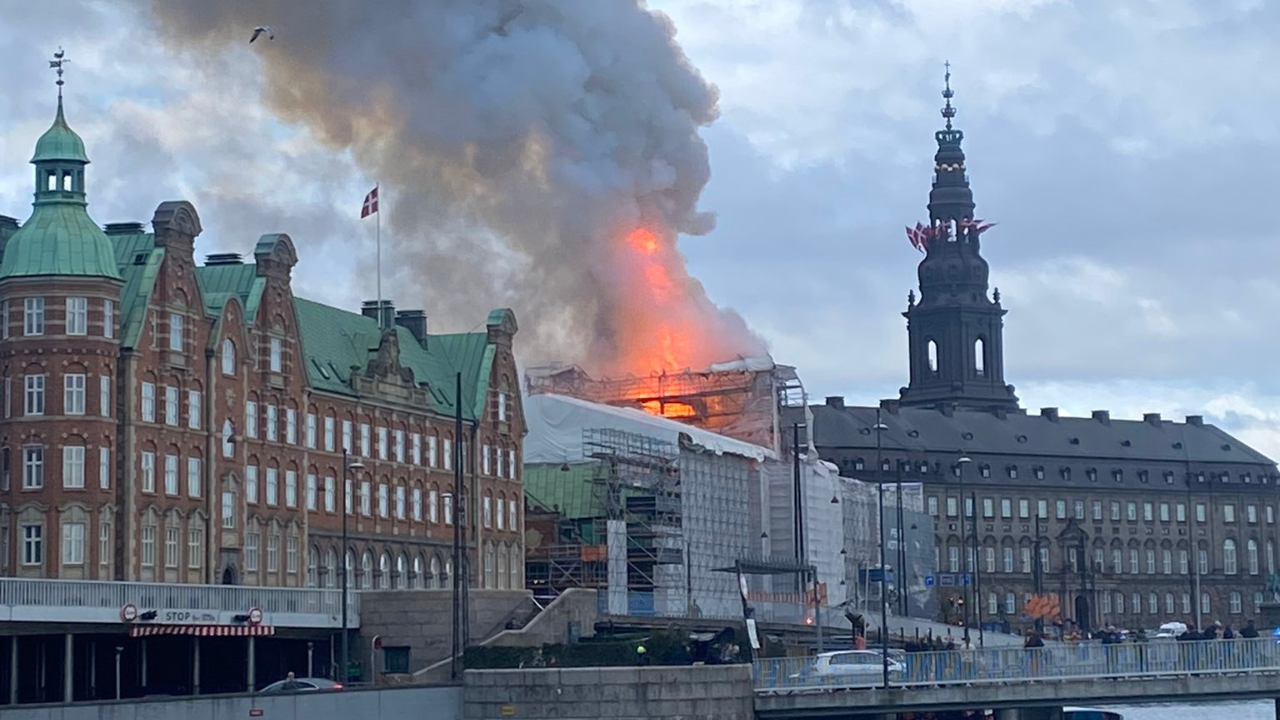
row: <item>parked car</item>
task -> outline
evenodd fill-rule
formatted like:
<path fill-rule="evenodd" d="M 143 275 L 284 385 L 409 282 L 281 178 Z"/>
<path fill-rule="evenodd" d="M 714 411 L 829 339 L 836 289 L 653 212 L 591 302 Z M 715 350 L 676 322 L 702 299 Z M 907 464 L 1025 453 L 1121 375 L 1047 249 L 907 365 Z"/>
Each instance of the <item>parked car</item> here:
<path fill-rule="evenodd" d="M 878 650 L 849 650 L 820 653 L 815 657 L 812 665 L 807 668 L 805 673 L 798 673 L 792 676 L 793 680 L 802 679 L 803 675 L 820 680 L 824 684 L 836 684 L 843 683 L 863 685 L 874 685 L 882 680 L 886 663 L 891 680 L 898 680 L 905 672 L 905 664 L 893 659 L 892 654 L 887 661 Z"/>
<path fill-rule="evenodd" d="M 294 678 L 295 688 L 286 688 L 287 679 L 278 681 L 267 686 L 260 690 L 258 694 L 276 694 L 296 692 L 326 692 L 341 691 L 344 687 L 342 683 L 324 678 L 311 678 Z"/>
<path fill-rule="evenodd" d="M 1068 707 L 1063 709 L 1063 720 L 1124 720 L 1123 715 L 1117 712 L 1111 711 L 1093 709 Z"/>

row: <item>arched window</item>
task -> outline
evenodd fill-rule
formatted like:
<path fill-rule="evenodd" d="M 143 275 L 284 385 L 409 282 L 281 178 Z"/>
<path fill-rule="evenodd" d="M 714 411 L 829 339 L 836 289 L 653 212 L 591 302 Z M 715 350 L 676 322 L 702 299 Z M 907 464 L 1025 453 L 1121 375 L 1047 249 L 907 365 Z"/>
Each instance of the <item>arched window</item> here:
<path fill-rule="evenodd" d="M 1175 602 L 1175 598 L 1173 593 L 1165 593 L 1165 614 L 1168 616 L 1173 616 L 1176 611 Z"/>
<path fill-rule="evenodd" d="M 1240 592 L 1236 591 L 1232 591 L 1229 595 L 1229 612 L 1232 614 L 1240 614 L 1242 611 L 1242 597 Z"/>
<path fill-rule="evenodd" d="M 484 587 L 487 589 L 493 589 L 495 585 L 494 580 L 495 548 L 492 541 L 488 541 L 485 546 L 484 551 Z"/>
<path fill-rule="evenodd" d="M 452 560 L 447 558 L 444 562 L 443 572 L 441 575 L 441 587 L 450 587 L 452 580 Z"/>
<path fill-rule="evenodd" d="M 497 554 L 496 577 L 496 587 L 499 589 L 509 589 L 507 568 L 508 556 L 505 544 L 498 547 Z"/>
<path fill-rule="evenodd" d="M 927 355 L 928 371 L 931 373 L 938 373 L 938 350 L 937 343 L 933 340 L 929 340 L 927 343 Z"/>
<path fill-rule="evenodd" d="M 230 418 L 224 420 L 222 428 L 222 447 L 223 457 L 229 458 L 234 456 L 234 426 Z"/>
<path fill-rule="evenodd" d="M 378 585 L 379 589 L 388 589 L 390 585 L 391 563 L 389 555 L 385 552 L 379 557 L 379 570 Z"/>
<path fill-rule="evenodd" d="M 523 559 L 520 554 L 520 548 L 518 544 L 513 544 L 509 549 L 510 555 L 509 569 L 510 577 L 510 585 L 511 589 L 523 589 L 521 577 L 521 567 L 523 564 Z"/>
<path fill-rule="evenodd" d="M 1236 547 L 1235 541 L 1229 538 L 1223 541 L 1223 561 L 1224 573 L 1230 575 L 1236 574 L 1238 570 Z"/>
<path fill-rule="evenodd" d="M 1275 574 L 1275 564 L 1274 545 L 1273 541 L 1269 540 L 1266 543 L 1266 566 L 1268 575 Z"/>
<path fill-rule="evenodd" d="M 373 557 L 371 551 L 366 551 L 363 555 L 361 561 L 361 570 L 360 587 L 367 590 L 372 588 L 373 564 Z"/>
<path fill-rule="evenodd" d="M 221 370 L 224 375 L 235 375 L 236 353 L 234 342 L 229 338 L 224 338 L 222 343 L 221 364 Z"/>
<path fill-rule="evenodd" d="M 310 549 L 308 556 L 307 577 L 307 587 L 312 588 L 318 587 L 319 563 L 319 549 L 313 545 Z"/>
<path fill-rule="evenodd" d="M 413 562 L 413 576 L 412 586 L 415 590 L 425 588 L 424 567 L 423 559 L 421 555 L 416 555 Z"/>
<path fill-rule="evenodd" d="M 1211 612 L 1210 597 L 1208 593 L 1202 593 L 1200 598 L 1201 614 L 1208 614 Z"/>
<path fill-rule="evenodd" d="M 982 338 L 978 338 L 975 342 L 974 349 L 974 364 L 976 376 L 981 377 L 985 376 L 985 342 Z"/>
<path fill-rule="evenodd" d="M 1248 570 L 1250 575 L 1257 575 L 1259 571 L 1258 546 L 1256 540 L 1250 539 L 1247 543 L 1247 562 Z"/>
<path fill-rule="evenodd" d="M 428 586 L 433 589 L 439 589 L 443 579 L 441 575 L 441 562 L 439 556 L 432 556 L 430 563 L 430 576 Z"/>
<path fill-rule="evenodd" d="M 398 556 L 396 563 L 396 576 L 393 578 L 395 589 L 403 589 L 407 587 L 407 582 L 408 578 L 407 571 L 407 558 L 403 553 Z"/>
<path fill-rule="evenodd" d="M 334 588 L 337 582 L 337 557 L 336 552 L 333 548 L 329 548 L 326 554 L 324 586 L 327 588 Z"/>

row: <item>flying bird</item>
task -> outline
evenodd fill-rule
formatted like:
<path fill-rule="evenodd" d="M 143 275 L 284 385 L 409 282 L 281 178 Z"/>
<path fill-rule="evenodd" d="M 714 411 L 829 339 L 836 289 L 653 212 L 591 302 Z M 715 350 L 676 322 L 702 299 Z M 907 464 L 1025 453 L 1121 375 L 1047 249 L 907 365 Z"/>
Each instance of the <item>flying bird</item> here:
<path fill-rule="evenodd" d="M 275 36 L 274 29 L 268 25 L 262 25 L 264 26 L 259 26 L 254 29 L 250 42 L 251 44 L 264 34 L 265 34 L 269 40 L 274 40 Z"/>

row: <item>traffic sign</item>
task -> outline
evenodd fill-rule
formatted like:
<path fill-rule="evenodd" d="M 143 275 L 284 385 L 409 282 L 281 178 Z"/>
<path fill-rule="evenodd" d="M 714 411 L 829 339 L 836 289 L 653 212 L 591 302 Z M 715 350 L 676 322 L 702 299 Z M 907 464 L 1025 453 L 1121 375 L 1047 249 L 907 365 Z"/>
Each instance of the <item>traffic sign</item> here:
<path fill-rule="evenodd" d="M 966 586 L 970 586 L 972 578 L 969 573 L 965 573 L 960 576 L 961 581 L 961 585 Z"/>
<path fill-rule="evenodd" d="M 925 587 L 931 587 L 935 585 L 935 575 L 925 575 Z"/>

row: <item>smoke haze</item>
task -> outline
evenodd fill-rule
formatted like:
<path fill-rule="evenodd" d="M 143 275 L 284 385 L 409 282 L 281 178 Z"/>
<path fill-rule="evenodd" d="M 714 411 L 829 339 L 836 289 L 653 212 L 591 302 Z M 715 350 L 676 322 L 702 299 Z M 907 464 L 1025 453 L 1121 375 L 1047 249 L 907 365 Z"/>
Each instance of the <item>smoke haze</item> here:
<path fill-rule="evenodd" d="M 384 282 L 399 307 L 423 307 L 435 318 L 473 318 L 478 307 L 511 306 L 521 319 L 523 352 L 530 361 L 573 360 L 598 373 L 667 371 L 763 351 L 764 345 L 737 315 L 713 305 L 675 247 L 677 234 L 704 235 L 715 221 L 696 206 L 710 173 L 707 151 L 698 131 L 717 116 L 717 91 L 692 67 L 677 44 L 672 21 L 632 0 L 561 2 L 554 0 L 237 0 L 126 0 L 151 9 L 168 44 L 191 52 L 217 54 L 236 44 L 262 54 L 266 102 L 282 121 L 302 125 L 335 149 L 349 151 L 359 166 L 381 184 L 383 197 Z M 277 39 L 246 45 L 253 28 L 261 23 L 275 27 Z M 646 242 L 627 241 L 638 227 L 646 231 Z"/>

